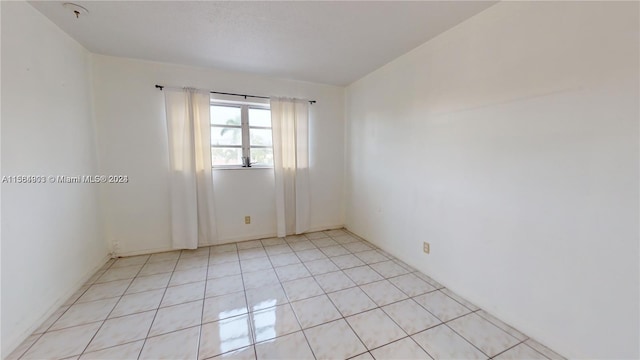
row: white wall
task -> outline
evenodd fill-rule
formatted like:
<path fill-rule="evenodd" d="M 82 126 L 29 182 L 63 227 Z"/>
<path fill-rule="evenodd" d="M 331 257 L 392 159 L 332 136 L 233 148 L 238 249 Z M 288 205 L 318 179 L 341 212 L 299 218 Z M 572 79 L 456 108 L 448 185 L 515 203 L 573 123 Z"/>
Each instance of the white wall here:
<path fill-rule="evenodd" d="M 2 85 L 1 138 L 2 150 L 2 175 L 83 175 L 96 174 L 93 117 L 92 119 L 89 53 L 26 2 L 1 2 Z M 97 186 L 86 184 L 2 184 L 2 345 L 3 358 L 38 326 L 40 322 L 70 296 L 106 259 L 108 251 L 99 220 Z"/>
<path fill-rule="evenodd" d="M 347 87 L 347 227 L 428 274 L 460 294 L 568 357 L 576 358 L 639 358 L 638 134 L 639 104 L 639 6 L 637 2 L 503 2 L 494 6 Z M 431 255 L 422 254 L 422 241 L 431 242 Z"/>
<path fill-rule="evenodd" d="M 102 173 L 128 175 L 131 183 L 107 186 L 103 195 L 107 236 L 109 240 L 118 244 L 117 254 L 129 254 L 165 250 L 170 247 L 168 166 L 164 117 L 164 98 L 162 92 L 154 88 L 155 84 L 174 86 L 187 86 L 226 92 L 297 97 L 317 100 L 317 104 L 311 106 L 310 137 L 311 226 L 316 230 L 344 225 L 344 140 L 344 89 L 339 87 L 265 77 L 246 74 L 97 55 L 93 55 L 94 93 L 98 127 L 98 150 Z M 220 242 L 226 242 L 272 236 L 276 234 L 273 172 L 265 170 L 252 169 L 248 170 L 217 170 L 213 172 L 219 237 Z M 244 215 L 251 215 L 252 225 L 244 225 Z"/>

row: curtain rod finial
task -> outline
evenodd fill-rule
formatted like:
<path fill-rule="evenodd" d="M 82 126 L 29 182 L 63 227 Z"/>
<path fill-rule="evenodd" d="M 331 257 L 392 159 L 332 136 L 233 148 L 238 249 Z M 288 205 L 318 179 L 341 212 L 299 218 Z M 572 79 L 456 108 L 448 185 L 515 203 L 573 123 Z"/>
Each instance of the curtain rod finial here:
<path fill-rule="evenodd" d="M 160 89 L 162 91 L 164 87 L 165 86 L 159 85 L 155 85 L 155 88 Z"/>

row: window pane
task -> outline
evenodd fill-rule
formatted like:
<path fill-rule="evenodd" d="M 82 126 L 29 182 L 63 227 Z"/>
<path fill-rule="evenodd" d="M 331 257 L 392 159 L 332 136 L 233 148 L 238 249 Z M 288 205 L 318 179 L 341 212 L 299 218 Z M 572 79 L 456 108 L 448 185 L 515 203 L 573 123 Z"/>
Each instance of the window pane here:
<path fill-rule="evenodd" d="M 211 145 L 242 145 L 242 128 L 220 127 L 211 127 Z"/>
<path fill-rule="evenodd" d="M 256 163 L 256 165 L 266 165 L 273 166 L 273 152 L 272 148 L 251 148 L 250 151 L 251 161 Z"/>
<path fill-rule="evenodd" d="M 221 165 L 242 165 L 242 159 L 241 161 L 242 153 L 242 148 L 212 148 L 212 166 Z"/>
<path fill-rule="evenodd" d="M 212 105 L 210 111 L 211 124 L 218 125 L 241 125 L 241 107 L 224 106 L 220 106 Z"/>
<path fill-rule="evenodd" d="M 249 126 L 271 127 L 271 119 L 270 110 L 266 109 L 254 109 L 250 108 L 249 111 Z"/>
<path fill-rule="evenodd" d="M 256 129 L 250 128 L 250 146 L 272 146 L 272 129 Z"/>

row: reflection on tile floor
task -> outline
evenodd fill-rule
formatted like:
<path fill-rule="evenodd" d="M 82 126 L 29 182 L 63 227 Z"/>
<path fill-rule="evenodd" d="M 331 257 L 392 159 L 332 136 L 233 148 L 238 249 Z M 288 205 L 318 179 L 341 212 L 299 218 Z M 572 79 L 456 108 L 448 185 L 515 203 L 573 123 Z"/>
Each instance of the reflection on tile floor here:
<path fill-rule="evenodd" d="M 563 359 L 559 355 L 453 293 L 432 279 L 345 230 L 331 230 L 284 238 L 275 238 L 111 260 L 7 359 L 257 359 L 489 359 Z"/>

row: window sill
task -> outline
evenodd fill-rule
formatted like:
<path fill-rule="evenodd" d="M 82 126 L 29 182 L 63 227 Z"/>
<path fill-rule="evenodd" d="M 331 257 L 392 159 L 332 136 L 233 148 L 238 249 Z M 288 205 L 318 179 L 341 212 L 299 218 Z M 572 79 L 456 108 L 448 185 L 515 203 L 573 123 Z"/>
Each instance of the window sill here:
<path fill-rule="evenodd" d="M 239 166 L 220 166 L 212 167 L 212 170 L 216 171 L 219 170 L 256 170 L 273 169 L 273 166 L 258 166 L 244 167 L 237 165 Z"/>

